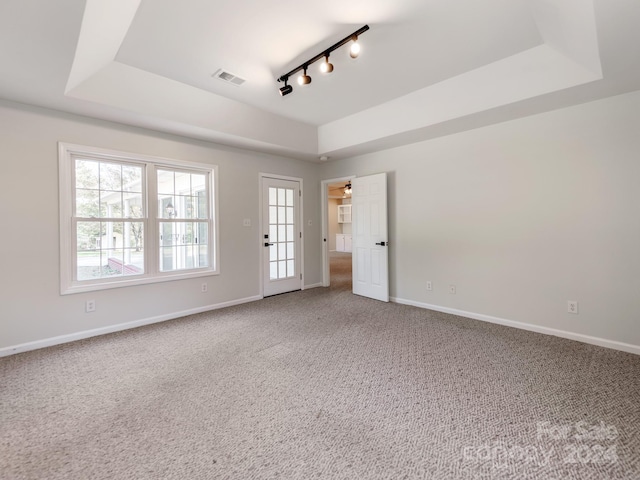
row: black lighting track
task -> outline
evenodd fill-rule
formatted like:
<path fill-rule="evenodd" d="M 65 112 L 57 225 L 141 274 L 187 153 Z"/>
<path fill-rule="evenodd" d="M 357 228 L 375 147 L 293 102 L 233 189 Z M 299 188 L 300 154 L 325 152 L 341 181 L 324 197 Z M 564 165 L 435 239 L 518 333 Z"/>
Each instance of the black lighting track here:
<path fill-rule="evenodd" d="M 279 82 L 287 82 L 289 78 L 297 72 L 306 69 L 310 65 L 324 57 L 349 42 L 349 41 L 356 40 L 358 36 L 370 29 L 368 25 L 364 25 L 364 26 L 323 51 L 309 60 L 306 61 L 289 72 L 280 76 L 277 80 Z"/>

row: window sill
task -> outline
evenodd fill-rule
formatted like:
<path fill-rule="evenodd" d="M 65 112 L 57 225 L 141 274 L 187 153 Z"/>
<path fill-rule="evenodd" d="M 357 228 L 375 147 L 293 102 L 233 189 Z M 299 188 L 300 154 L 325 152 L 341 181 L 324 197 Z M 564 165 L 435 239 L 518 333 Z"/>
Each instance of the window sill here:
<path fill-rule="evenodd" d="M 175 273 L 161 274 L 154 276 L 142 276 L 132 277 L 125 280 L 111 281 L 98 281 L 90 283 L 75 283 L 66 287 L 62 287 L 60 294 L 65 295 L 87 292 L 104 290 L 165 282 L 194 278 L 209 276 L 215 276 L 219 275 L 219 271 L 211 269 L 204 269 L 195 271 Z"/>

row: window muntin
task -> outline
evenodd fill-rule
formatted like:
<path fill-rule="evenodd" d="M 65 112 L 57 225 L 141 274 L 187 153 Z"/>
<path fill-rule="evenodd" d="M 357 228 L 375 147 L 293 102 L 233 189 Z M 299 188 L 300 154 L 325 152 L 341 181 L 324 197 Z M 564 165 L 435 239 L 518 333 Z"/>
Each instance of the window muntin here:
<path fill-rule="evenodd" d="M 95 148 L 70 145 L 60 143 L 61 264 L 61 294 L 212 274 L 216 273 L 215 185 L 217 168 L 213 166 L 141 156 Z"/>

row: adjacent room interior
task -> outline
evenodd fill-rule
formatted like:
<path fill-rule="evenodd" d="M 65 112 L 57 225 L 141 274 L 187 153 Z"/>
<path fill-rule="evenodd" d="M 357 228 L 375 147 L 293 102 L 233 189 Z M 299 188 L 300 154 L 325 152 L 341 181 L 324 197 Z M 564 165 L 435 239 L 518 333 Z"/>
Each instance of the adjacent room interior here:
<path fill-rule="evenodd" d="M 0 148 L 2 168 L 0 257 L 4 273 L 0 299 L 0 477 L 13 478 L 439 479 L 518 478 L 640 479 L 640 188 L 640 54 L 640 2 L 632 0 L 443 0 L 259 2 L 140 0 L 3 0 L 0 5 Z"/>

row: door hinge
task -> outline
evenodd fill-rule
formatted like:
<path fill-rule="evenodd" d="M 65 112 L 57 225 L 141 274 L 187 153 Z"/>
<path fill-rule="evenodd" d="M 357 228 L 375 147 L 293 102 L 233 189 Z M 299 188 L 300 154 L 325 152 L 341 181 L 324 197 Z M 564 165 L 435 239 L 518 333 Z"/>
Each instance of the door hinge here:
<path fill-rule="evenodd" d="M 300 280 L 302 280 L 302 274 L 300 274 Z"/>
<path fill-rule="evenodd" d="M 303 196 L 302 195 L 302 193 L 300 189 L 299 191 L 299 197 Z"/>
<path fill-rule="evenodd" d="M 301 239 L 302 237 L 302 232 L 299 233 L 300 237 Z"/>

